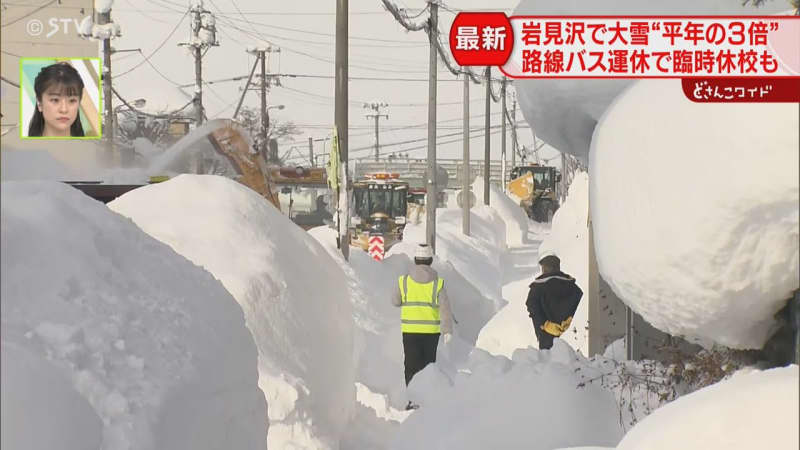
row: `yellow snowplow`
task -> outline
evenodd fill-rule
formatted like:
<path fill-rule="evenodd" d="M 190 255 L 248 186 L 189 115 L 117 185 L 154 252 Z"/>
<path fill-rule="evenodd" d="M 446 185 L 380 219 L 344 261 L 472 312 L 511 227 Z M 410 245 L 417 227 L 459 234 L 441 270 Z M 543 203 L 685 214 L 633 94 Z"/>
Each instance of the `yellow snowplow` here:
<path fill-rule="evenodd" d="M 370 241 L 377 236 L 383 237 L 383 252 L 388 251 L 393 245 L 402 240 L 404 228 L 406 224 L 407 205 L 409 186 L 407 182 L 398 179 L 397 174 L 384 173 L 368 174 L 364 179 L 353 183 L 353 205 L 351 217 L 351 245 L 370 252 Z"/>
<path fill-rule="evenodd" d="M 561 176 L 555 167 L 541 166 L 537 164 L 514 167 L 511 172 L 511 180 L 508 185 L 508 191 L 518 198 L 521 206 L 530 218 L 538 222 L 550 222 L 559 205 L 557 189 Z"/>

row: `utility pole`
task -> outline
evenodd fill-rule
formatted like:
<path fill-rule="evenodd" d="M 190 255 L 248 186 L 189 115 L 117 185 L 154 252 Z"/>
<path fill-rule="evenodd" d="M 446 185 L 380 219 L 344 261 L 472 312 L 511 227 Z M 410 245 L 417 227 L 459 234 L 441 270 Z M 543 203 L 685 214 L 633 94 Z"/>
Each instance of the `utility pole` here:
<path fill-rule="evenodd" d="M 215 19 L 211 12 L 205 9 L 203 5 L 203 0 L 199 0 L 189 9 L 193 16 L 191 24 L 192 38 L 190 42 L 180 43 L 179 46 L 184 46 L 191 47 L 195 62 L 195 72 L 196 82 L 194 96 L 194 100 L 197 126 L 202 125 L 204 114 L 202 99 L 202 57 L 206 50 L 213 46 L 219 46 L 216 36 Z"/>
<path fill-rule="evenodd" d="M 102 132 L 106 141 L 106 148 L 107 156 L 109 161 L 113 160 L 114 150 L 114 119 L 112 101 L 112 89 L 111 56 L 112 51 L 111 42 L 111 37 L 104 39 L 102 44 L 103 50 L 103 62 L 102 75 L 103 89 L 104 111 L 104 122 L 105 126 Z M 111 12 L 97 12 L 97 25 L 105 25 L 112 22 L 110 16 Z"/>
<path fill-rule="evenodd" d="M 511 163 L 512 169 L 516 166 L 516 154 L 518 150 L 517 145 L 516 122 L 516 117 L 515 119 L 516 111 L 516 95 L 514 92 L 513 99 L 512 103 L 513 107 L 511 114 L 512 128 L 512 159 Z"/>
<path fill-rule="evenodd" d="M 370 109 L 376 112 L 373 114 L 367 114 L 366 116 L 368 119 L 373 118 L 375 122 L 375 153 L 374 155 L 375 161 L 379 161 L 379 119 L 382 117 L 388 120 L 388 114 L 380 114 L 380 109 L 389 106 L 384 102 L 377 102 L 366 103 L 362 106 L 366 109 Z"/>
<path fill-rule="evenodd" d="M 348 42 L 349 36 L 348 14 L 349 0 L 336 0 L 336 39 L 335 62 L 335 125 L 338 137 L 338 147 L 340 155 L 343 176 L 340 185 L 344 195 L 340 195 L 339 237 L 341 250 L 345 261 L 349 260 L 350 239 L 349 234 L 349 219 L 350 215 L 348 197 L 348 150 L 348 52 L 349 46 Z"/>
<path fill-rule="evenodd" d="M 491 66 L 486 66 L 486 76 L 485 113 L 485 150 L 484 173 L 484 204 L 488 206 L 490 203 L 490 131 L 491 95 Z"/>
<path fill-rule="evenodd" d="M 263 156 L 265 160 L 273 162 L 278 157 L 269 156 L 269 126 L 270 122 L 269 115 L 269 111 L 270 107 L 267 106 L 267 96 L 269 89 L 272 85 L 273 81 L 279 85 L 279 80 L 278 75 L 267 73 L 267 54 L 276 53 L 280 53 L 280 49 L 269 46 L 265 47 L 257 47 L 248 49 L 247 52 L 256 56 L 256 62 L 251 73 L 251 78 L 257 64 L 260 66 L 260 84 L 258 88 L 260 95 L 260 111 L 261 125 L 259 135 L 259 146 L 258 150 Z M 279 109 L 284 108 L 281 105 Z"/>
<path fill-rule="evenodd" d="M 309 152 L 309 157 L 310 165 L 311 167 L 315 167 L 314 153 L 313 144 L 313 138 L 309 136 L 308 140 Z"/>
<path fill-rule="evenodd" d="M 469 76 L 464 72 L 463 111 L 463 145 L 462 168 L 462 233 L 468 237 L 470 234 L 470 203 L 471 199 L 470 170 L 469 127 Z"/>
<path fill-rule="evenodd" d="M 566 154 L 563 152 L 561 152 L 561 186 L 560 191 L 561 189 L 560 195 L 562 205 L 565 200 L 567 188 L 567 177 L 566 158 Z"/>
<path fill-rule="evenodd" d="M 501 86 L 501 134 L 501 185 L 504 193 L 506 190 L 506 116 L 507 112 L 506 105 L 506 88 L 507 80 L 504 76 Z"/>
<path fill-rule="evenodd" d="M 260 68 L 261 74 L 260 86 L 261 120 L 261 146 L 260 150 L 267 160 L 271 158 L 267 158 L 269 145 L 268 144 L 268 137 L 269 119 L 267 105 L 267 89 L 266 66 L 266 54 L 264 49 L 259 49 Z"/>
<path fill-rule="evenodd" d="M 438 199 L 436 182 L 437 170 L 436 160 L 437 156 L 436 145 L 437 99 L 437 72 L 438 64 L 437 55 L 438 33 L 438 0 L 430 0 L 430 21 L 428 30 L 429 44 L 429 102 L 428 107 L 427 172 L 426 213 L 426 241 L 435 254 L 436 249 L 435 245 L 436 231 L 436 210 Z"/>
<path fill-rule="evenodd" d="M 253 75 L 259 62 L 259 58 L 257 58 L 252 68 L 236 108 L 232 118 L 235 120 L 239 112 L 245 96 L 248 90 L 252 80 Z"/>

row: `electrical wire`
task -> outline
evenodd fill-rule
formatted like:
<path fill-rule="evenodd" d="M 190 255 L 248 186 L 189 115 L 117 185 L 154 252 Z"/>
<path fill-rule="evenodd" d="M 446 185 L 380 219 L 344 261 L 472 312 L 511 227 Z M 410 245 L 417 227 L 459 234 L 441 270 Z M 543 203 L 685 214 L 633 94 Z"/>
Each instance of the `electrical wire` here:
<path fill-rule="evenodd" d="M 1 52 L 4 54 L 18 58 L 22 58 L 23 56 L 0 49 L 0 53 Z"/>
<path fill-rule="evenodd" d="M 26 18 L 51 5 L 58 0 L 51 0 L 37 7 L 33 10 L 26 14 L 1 25 L 4 27 L 14 24 Z"/>
<path fill-rule="evenodd" d="M 154 118 L 170 118 L 178 115 L 178 113 L 182 111 L 194 103 L 194 99 L 191 100 L 186 104 L 180 108 L 169 113 L 157 114 L 153 114 L 142 111 L 138 109 L 133 106 L 122 97 L 116 90 L 112 85 L 111 89 L 113 94 L 126 106 L 132 111 L 142 115 Z"/>
<path fill-rule="evenodd" d="M 161 49 L 177 30 L 184 20 L 189 13 L 189 11 L 187 10 L 176 25 L 170 32 L 166 37 L 150 55 L 145 57 L 143 61 L 133 67 L 122 73 L 114 76 L 115 78 L 119 78 L 128 74 L 142 65 L 146 63 L 150 63 L 149 60 Z M 145 55 L 142 53 L 143 57 Z"/>
<path fill-rule="evenodd" d="M 157 19 L 145 13 L 140 9 L 135 6 L 131 1 L 132 0 L 125 0 L 127 4 L 128 4 L 132 7 L 135 12 L 137 12 L 144 17 L 150 20 L 161 23 L 169 25 L 171 23 L 158 19 Z"/>
<path fill-rule="evenodd" d="M 20 88 L 20 85 L 0 75 L 0 80 L 1 80 L 15 87 Z"/>

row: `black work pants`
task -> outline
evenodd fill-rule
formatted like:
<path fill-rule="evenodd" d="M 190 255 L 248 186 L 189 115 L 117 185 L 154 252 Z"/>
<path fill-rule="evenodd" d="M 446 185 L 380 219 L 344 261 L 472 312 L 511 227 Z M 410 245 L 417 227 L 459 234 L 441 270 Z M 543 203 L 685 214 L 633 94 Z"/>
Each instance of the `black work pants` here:
<path fill-rule="evenodd" d="M 539 328 L 534 321 L 534 328 L 537 339 L 539 343 L 539 349 L 543 350 L 544 349 L 551 349 L 553 344 L 554 336 Z"/>
<path fill-rule="evenodd" d="M 420 333 L 403 333 L 403 343 L 405 358 L 404 358 L 406 386 L 415 374 L 423 369 L 430 363 L 435 362 L 438 343 L 440 335 L 439 333 L 432 334 Z"/>

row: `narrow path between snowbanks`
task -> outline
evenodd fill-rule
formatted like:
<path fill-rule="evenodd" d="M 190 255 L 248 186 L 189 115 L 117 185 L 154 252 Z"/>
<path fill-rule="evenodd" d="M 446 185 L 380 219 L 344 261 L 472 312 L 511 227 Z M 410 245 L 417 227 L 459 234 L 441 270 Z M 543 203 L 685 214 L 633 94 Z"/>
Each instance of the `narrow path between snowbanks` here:
<path fill-rule="evenodd" d="M 476 343 L 476 347 L 485 350 L 494 355 L 502 355 L 510 358 L 515 350 L 529 347 L 538 348 L 538 344 L 528 312 L 525 304 L 530 283 L 539 271 L 538 261 L 540 245 L 545 236 L 547 227 L 543 227 L 535 232 L 528 232 L 527 243 L 517 247 L 511 248 L 502 257 L 503 271 L 503 283 L 502 290 L 503 298 L 508 302 L 482 329 Z"/>

